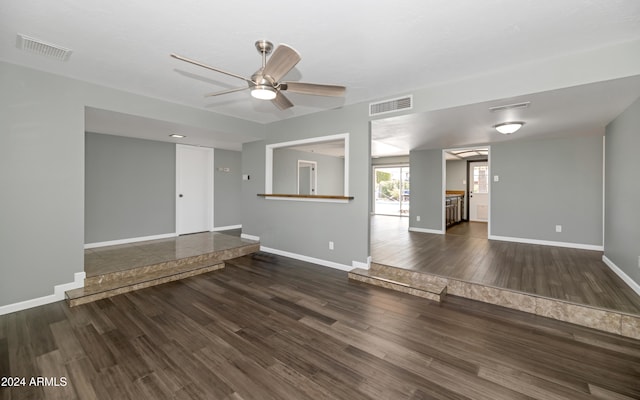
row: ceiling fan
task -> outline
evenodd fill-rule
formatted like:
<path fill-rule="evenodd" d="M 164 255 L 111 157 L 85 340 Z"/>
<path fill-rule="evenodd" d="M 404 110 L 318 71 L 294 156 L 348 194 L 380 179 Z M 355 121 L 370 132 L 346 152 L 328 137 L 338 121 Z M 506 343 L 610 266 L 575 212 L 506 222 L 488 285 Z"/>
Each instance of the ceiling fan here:
<path fill-rule="evenodd" d="M 262 57 L 262 66 L 249 78 L 219 69 L 176 54 L 171 54 L 171 57 L 211 70 L 243 80 L 247 83 L 247 86 L 206 94 L 205 97 L 222 95 L 250 89 L 252 97 L 264 100 L 271 100 L 279 109 L 284 110 L 294 105 L 282 92 L 288 92 L 312 95 L 329 96 L 343 96 L 346 88 L 343 86 L 297 82 L 283 82 L 279 81 L 301 60 L 300 54 L 292 47 L 282 44 L 278 46 L 267 61 L 267 56 L 273 51 L 273 44 L 265 40 L 259 40 L 254 45 Z"/>

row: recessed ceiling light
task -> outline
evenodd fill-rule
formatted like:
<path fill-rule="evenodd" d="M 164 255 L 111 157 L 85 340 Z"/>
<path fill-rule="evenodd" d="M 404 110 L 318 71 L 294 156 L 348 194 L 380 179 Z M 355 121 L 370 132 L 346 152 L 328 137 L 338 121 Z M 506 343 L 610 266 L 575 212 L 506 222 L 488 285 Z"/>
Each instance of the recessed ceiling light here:
<path fill-rule="evenodd" d="M 521 128 L 524 124 L 524 122 L 507 122 L 499 124 L 498 124 L 494 126 L 495 129 L 502 134 L 510 134 L 515 132 Z"/>
<path fill-rule="evenodd" d="M 183 138 L 187 137 L 185 135 L 177 134 L 173 133 L 175 134 L 170 134 L 169 137 L 176 138 Z"/>

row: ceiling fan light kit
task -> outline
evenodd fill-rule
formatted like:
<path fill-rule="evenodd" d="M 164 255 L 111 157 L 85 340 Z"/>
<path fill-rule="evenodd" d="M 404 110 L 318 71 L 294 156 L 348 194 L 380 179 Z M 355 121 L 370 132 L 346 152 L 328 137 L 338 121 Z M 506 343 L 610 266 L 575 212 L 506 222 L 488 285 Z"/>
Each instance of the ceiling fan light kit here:
<path fill-rule="evenodd" d="M 253 98 L 264 100 L 271 100 L 273 104 L 282 110 L 292 107 L 293 103 L 284 96 L 283 91 L 301 94 L 327 96 L 343 96 L 347 89 L 343 86 L 297 82 L 279 82 L 301 59 L 300 55 L 295 49 L 281 43 L 274 51 L 272 42 L 260 40 L 255 43 L 255 47 L 261 55 L 263 65 L 249 78 L 219 69 L 191 59 L 171 53 L 171 57 L 214 71 L 243 80 L 247 83 L 246 87 L 235 88 L 208 94 L 204 97 L 226 94 L 249 89 Z M 273 53 L 267 61 L 267 55 L 271 54 L 273 50 Z"/>
<path fill-rule="evenodd" d="M 495 125 L 494 128 L 500 133 L 505 135 L 514 133 L 515 132 L 519 130 L 524 124 L 524 122 L 514 121 L 512 122 L 507 122 Z"/>

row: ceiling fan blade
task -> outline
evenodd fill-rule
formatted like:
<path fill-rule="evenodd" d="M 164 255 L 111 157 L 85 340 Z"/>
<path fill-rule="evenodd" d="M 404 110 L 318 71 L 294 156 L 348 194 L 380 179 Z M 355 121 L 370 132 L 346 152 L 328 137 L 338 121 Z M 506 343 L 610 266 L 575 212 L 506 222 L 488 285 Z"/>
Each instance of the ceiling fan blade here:
<path fill-rule="evenodd" d="M 243 87 L 239 88 L 235 88 L 221 91 L 209 93 L 205 94 L 204 97 L 210 97 L 217 96 L 225 94 L 232 93 L 240 91 L 246 90 L 249 88 L 247 87 Z"/>
<path fill-rule="evenodd" d="M 276 83 L 289 72 L 301 59 L 300 54 L 294 49 L 286 45 L 281 44 L 276 48 L 266 64 L 262 74 L 266 76 L 270 76 Z"/>
<path fill-rule="evenodd" d="M 281 90 L 285 90 L 289 92 L 304 94 L 326 96 L 343 96 L 347 88 L 343 86 L 334 85 L 318 84 L 298 82 L 283 82 L 280 86 Z"/>
<path fill-rule="evenodd" d="M 177 55 L 172 53 L 170 56 L 179 60 L 187 62 L 207 69 L 227 75 L 252 83 L 254 82 L 249 79 L 239 75 L 222 70 L 199 62 L 182 56 Z"/>
<path fill-rule="evenodd" d="M 275 98 L 271 102 L 276 105 L 280 110 L 284 110 L 293 107 L 293 103 L 289 102 L 291 101 L 279 91 L 278 91 Z"/>

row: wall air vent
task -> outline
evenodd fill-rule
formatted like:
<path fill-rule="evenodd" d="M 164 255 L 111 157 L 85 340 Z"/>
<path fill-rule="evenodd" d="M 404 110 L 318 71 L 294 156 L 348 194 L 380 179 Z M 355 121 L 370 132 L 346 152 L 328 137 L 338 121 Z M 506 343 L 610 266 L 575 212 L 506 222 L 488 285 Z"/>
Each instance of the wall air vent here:
<path fill-rule="evenodd" d="M 369 116 L 371 116 L 394 112 L 403 110 L 412 109 L 413 104 L 412 99 L 413 99 L 412 95 L 408 95 L 403 97 L 381 101 L 382 102 L 370 103 L 369 106 Z"/>
<path fill-rule="evenodd" d="M 521 109 L 528 108 L 530 104 L 530 102 L 524 102 L 520 103 L 505 105 L 490 107 L 489 110 L 491 112 L 497 112 L 515 109 Z"/>
<path fill-rule="evenodd" d="M 72 53 L 72 50 L 48 43 L 42 41 L 25 35 L 17 34 L 17 48 L 34 53 L 38 54 L 61 61 L 67 61 Z"/>

